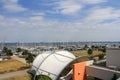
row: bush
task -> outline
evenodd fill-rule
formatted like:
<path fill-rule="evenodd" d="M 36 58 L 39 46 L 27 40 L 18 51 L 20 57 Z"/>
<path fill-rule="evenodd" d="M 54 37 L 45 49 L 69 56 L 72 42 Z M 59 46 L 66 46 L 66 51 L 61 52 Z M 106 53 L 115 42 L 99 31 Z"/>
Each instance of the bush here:
<path fill-rule="evenodd" d="M 40 76 L 36 76 L 35 80 L 53 80 L 48 76 L 44 75 L 38 75 Z M 34 78 L 35 76 L 31 74 L 31 80 L 34 80 Z"/>
<path fill-rule="evenodd" d="M 103 59 L 105 54 L 101 53 L 98 55 L 99 59 Z"/>
<path fill-rule="evenodd" d="M 93 51 L 90 47 L 87 52 L 89 56 L 90 55 L 94 52 Z"/>
<path fill-rule="evenodd" d="M 50 80 L 52 79 L 48 76 L 43 75 L 39 76 L 38 80 Z"/>

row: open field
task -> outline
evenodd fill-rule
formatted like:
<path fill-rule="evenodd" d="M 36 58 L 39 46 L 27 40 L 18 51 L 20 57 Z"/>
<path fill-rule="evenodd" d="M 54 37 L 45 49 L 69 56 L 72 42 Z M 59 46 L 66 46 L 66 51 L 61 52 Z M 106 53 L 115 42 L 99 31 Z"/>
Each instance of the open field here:
<path fill-rule="evenodd" d="M 4 79 L 0 79 L 1 80 L 31 80 L 30 77 L 30 75 L 26 73 L 27 74 L 24 74 L 17 76 Z"/>
<path fill-rule="evenodd" d="M 86 55 L 88 55 L 87 51 L 74 51 L 70 52 L 73 53 L 76 57 Z M 96 56 L 100 54 L 101 53 L 103 52 L 99 51 L 93 51 L 93 52 L 92 56 Z"/>
<path fill-rule="evenodd" d="M 25 64 L 19 61 L 12 59 L 5 61 L 0 61 L 0 74 L 7 73 L 7 72 L 11 72 L 21 70 L 26 69 L 30 66 L 27 64 Z"/>

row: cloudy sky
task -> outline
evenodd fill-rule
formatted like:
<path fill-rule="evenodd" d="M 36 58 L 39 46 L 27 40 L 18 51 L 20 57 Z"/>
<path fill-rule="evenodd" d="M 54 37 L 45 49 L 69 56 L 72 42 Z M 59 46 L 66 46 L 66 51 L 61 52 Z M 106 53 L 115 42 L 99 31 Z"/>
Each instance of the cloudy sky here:
<path fill-rule="evenodd" d="M 45 41 L 43 42 L 50 41 L 120 41 L 120 0 L 0 0 L 0 41 L 17 42 L 38 42 Z"/>

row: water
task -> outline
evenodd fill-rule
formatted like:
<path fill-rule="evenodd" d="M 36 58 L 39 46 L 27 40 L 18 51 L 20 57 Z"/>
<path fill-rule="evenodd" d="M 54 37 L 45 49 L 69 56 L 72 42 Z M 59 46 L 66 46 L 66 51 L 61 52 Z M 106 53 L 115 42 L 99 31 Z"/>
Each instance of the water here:
<path fill-rule="evenodd" d="M 99 45 L 104 46 L 105 45 L 109 45 L 114 46 L 112 45 L 120 46 L 120 42 L 41 42 L 37 43 L 33 42 L 35 43 L 4 43 L 4 46 L 8 47 L 12 47 L 23 46 L 32 46 L 30 47 L 37 46 L 55 46 L 66 45 L 70 46 L 68 45 L 81 45 L 79 46 L 88 45 Z M 1 43 L 0 46 L 2 45 Z"/>
<path fill-rule="evenodd" d="M 120 45 L 120 42 L 41 42 L 37 43 L 33 42 L 35 43 L 4 43 L 5 46 L 10 46 L 23 45 L 52 45 L 50 44 L 55 45 L 60 45 L 64 44 L 67 45 L 65 44 L 70 45 L 75 45 L 76 44 L 83 45 L 87 44 L 88 45 L 96 44 L 103 45 L 107 44 L 110 45 L 114 45 L 114 44 L 116 45 Z M 1 44 L 0 43 L 0 45 L 1 45 Z"/>

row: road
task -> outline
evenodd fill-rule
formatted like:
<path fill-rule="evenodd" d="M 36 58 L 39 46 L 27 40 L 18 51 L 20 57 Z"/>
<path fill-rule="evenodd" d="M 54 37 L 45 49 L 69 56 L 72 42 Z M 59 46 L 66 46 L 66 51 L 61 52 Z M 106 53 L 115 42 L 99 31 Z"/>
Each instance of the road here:
<path fill-rule="evenodd" d="M 24 70 L 13 72 L 2 74 L 0 74 L 0 79 L 2 79 L 12 77 L 16 76 L 27 73 L 28 68 L 27 70 L 26 68 L 26 70 Z"/>

